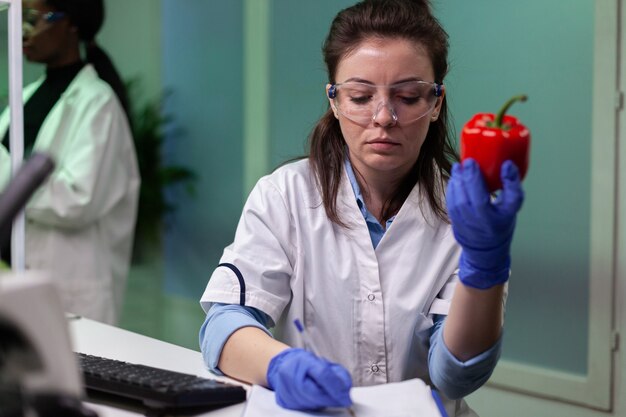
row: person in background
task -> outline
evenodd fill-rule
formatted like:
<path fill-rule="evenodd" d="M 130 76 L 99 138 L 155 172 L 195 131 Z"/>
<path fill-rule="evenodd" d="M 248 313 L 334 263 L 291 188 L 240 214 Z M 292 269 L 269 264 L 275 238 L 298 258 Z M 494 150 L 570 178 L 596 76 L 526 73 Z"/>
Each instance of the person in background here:
<path fill-rule="evenodd" d="M 439 391 L 449 416 L 474 416 L 463 397 L 480 387 L 490 376 L 500 355 L 506 285 L 510 272 L 510 249 L 517 213 L 524 200 L 518 170 L 511 161 L 504 162 L 501 175 L 505 188 L 492 200 L 475 161 L 459 162 L 449 134 L 444 82 L 448 67 L 448 36 L 432 13 L 428 0 L 365 0 L 338 13 L 322 48 L 329 79 L 325 92 L 330 106 L 311 132 L 308 158 L 287 164 L 259 180 L 245 204 L 232 245 L 227 247 L 200 300 L 207 315 L 199 336 L 204 360 L 211 371 L 274 389 L 278 404 L 291 409 L 304 410 L 350 406 L 350 387 L 421 378 Z M 321 356 L 306 351 L 293 320 L 301 319 Z"/>
<path fill-rule="evenodd" d="M 25 260 L 27 269 L 44 270 L 58 283 L 66 310 L 99 321 L 114 323 L 119 319 L 130 261 L 140 182 L 137 162 L 128 117 L 128 102 L 123 83 L 105 52 L 97 44 L 95 38 L 104 21 L 103 0 L 24 0 L 23 5 L 23 54 L 29 61 L 45 65 L 45 75 L 24 89 L 24 139 L 25 159 L 32 152 L 43 152 L 52 156 L 56 165 L 54 172 L 30 200 L 26 208 Z M 10 179 L 9 141 L 8 132 L 9 114 L 6 110 L 0 118 L 0 137 L 4 138 L 0 151 L 0 186 L 4 187 Z M 81 47 L 85 52 L 85 58 L 81 58 Z"/>

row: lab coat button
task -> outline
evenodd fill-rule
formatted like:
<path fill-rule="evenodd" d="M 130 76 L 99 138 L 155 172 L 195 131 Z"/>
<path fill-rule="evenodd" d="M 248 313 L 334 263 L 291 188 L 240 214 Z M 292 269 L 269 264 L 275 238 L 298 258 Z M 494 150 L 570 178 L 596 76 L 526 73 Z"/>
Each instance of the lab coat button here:
<path fill-rule="evenodd" d="M 369 301 L 374 301 L 376 297 L 375 296 L 374 294 L 369 294 L 367 298 L 368 298 Z"/>
<path fill-rule="evenodd" d="M 373 364 L 371 367 L 372 372 L 376 373 L 379 372 L 379 366 L 377 364 Z"/>

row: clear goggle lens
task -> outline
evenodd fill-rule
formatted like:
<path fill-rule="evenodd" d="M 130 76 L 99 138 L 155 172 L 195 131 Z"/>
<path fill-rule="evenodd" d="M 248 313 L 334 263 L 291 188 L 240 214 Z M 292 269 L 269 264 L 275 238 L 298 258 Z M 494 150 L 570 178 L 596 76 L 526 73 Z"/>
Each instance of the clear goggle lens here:
<path fill-rule="evenodd" d="M 29 8 L 24 8 L 22 11 L 22 21 L 23 37 L 33 32 L 38 22 L 42 20 L 47 23 L 52 23 L 58 21 L 66 16 L 64 12 L 49 12 L 43 13 L 38 10 Z"/>
<path fill-rule="evenodd" d="M 406 124 L 414 122 L 425 116 L 433 110 L 438 99 L 442 94 L 443 88 L 441 84 L 419 81 L 410 81 L 391 85 L 375 85 L 358 82 L 349 82 L 332 85 L 328 91 L 328 95 L 334 102 L 336 108 L 341 115 L 360 125 L 366 126 L 376 121 L 382 111 L 386 111 L 390 114 L 394 124 Z"/>

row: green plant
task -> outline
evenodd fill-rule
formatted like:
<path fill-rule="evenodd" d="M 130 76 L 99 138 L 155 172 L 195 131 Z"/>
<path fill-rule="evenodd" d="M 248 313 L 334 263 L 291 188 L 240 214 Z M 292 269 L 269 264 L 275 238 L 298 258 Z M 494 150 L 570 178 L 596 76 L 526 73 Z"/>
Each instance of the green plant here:
<path fill-rule="evenodd" d="M 188 168 L 180 165 L 165 165 L 162 156 L 162 147 L 165 136 L 165 129 L 172 121 L 171 116 L 164 113 L 163 104 L 168 94 L 164 94 L 154 100 L 144 101 L 141 105 L 133 107 L 130 120 L 133 135 L 141 178 L 141 184 L 134 243 L 133 260 L 140 261 L 145 254 L 146 250 L 160 242 L 164 215 L 176 209 L 175 204 L 167 200 L 165 190 L 168 186 L 185 185 L 189 194 L 193 194 L 196 174 Z M 131 103 L 140 103 L 139 90 L 137 80 L 131 80 L 126 83 Z"/>

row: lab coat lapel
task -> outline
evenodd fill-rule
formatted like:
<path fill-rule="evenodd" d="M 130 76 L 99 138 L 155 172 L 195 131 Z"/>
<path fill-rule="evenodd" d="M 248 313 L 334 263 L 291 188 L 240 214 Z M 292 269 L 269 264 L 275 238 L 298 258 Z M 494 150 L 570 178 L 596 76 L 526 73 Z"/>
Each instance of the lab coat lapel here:
<path fill-rule="evenodd" d="M 355 195 L 344 167 L 342 171 L 342 176 L 337 198 L 337 207 L 340 218 L 347 224 L 348 228 L 341 228 L 349 237 L 352 240 L 371 256 L 372 259 L 375 259 L 375 253 L 367 225 L 365 220 L 358 206 Z"/>

